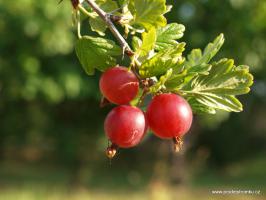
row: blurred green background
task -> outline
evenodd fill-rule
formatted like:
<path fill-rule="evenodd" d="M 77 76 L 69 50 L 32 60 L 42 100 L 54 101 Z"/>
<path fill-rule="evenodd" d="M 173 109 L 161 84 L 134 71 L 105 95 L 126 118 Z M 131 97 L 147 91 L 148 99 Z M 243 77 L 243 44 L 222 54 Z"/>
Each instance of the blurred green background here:
<path fill-rule="evenodd" d="M 96 199 L 149 199 L 156 200 L 185 199 L 189 200 L 198 199 L 265 199 L 266 189 L 266 42 L 266 0 L 172 0 L 167 2 L 174 5 L 172 12 L 167 15 L 169 21 L 183 23 L 186 27 L 185 37 L 181 40 L 187 42 L 187 53 L 191 48 L 203 47 L 221 32 L 225 34 L 226 42 L 218 57 L 235 58 L 237 64 L 249 64 L 256 79 L 250 94 L 240 97 L 245 107 L 243 112 L 229 114 L 221 112 L 214 116 L 196 116 L 192 129 L 185 139 L 186 148 L 183 155 L 173 154 L 171 142 L 159 140 L 150 134 L 141 145 L 133 149 L 119 151 L 118 156 L 110 163 L 103 154 L 107 144 L 103 129 L 103 121 L 111 107 L 99 108 L 100 94 L 98 88 L 99 73 L 93 77 L 88 77 L 82 69 L 73 51 L 76 38 L 72 25 L 70 3 L 66 0 L 59 6 L 57 0 L 36 1 L 32 0 L 18 0 L 14 1 L 0 1 L 0 200 L 56 200 L 67 199 L 71 200 Z M 260 190 L 262 195 L 212 195 L 210 190 L 222 190 L 224 189 Z"/>

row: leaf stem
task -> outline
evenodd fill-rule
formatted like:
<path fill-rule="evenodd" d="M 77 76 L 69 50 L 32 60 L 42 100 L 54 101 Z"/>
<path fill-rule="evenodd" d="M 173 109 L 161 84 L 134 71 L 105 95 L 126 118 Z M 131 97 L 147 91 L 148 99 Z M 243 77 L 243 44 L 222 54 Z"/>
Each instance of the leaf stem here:
<path fill-rule="evenodd" d="M 124 38 L 117 29 L 114 25 L 110 18 L 110 15 L 104 11 L 92 0 L 85 0 L 90 6 L 102 19 L 106 24 L 112 33 L 118 41 L 123 51 L 123 55 L 124 53 L 130 57 L 134 55 L 134 54 L 130 47 Z"/>
<path fill-rule="evenodd" d="M 82 37 L 81 32 L 81 28 L 80 15 L 80 11 L 77 11 L 76 15 L 77 14 L 78 21 L 77 19 L 77 34 L 79 39 L 83 38 Z"/>
<path fill-rule="evenodd" d="M 97 17 L 92 13 L 88 12 L 80 3 L 78 6 L 78 8 L 83 14 L 88 16 L 89 17 L 93 17 L 91 18 Z"/>

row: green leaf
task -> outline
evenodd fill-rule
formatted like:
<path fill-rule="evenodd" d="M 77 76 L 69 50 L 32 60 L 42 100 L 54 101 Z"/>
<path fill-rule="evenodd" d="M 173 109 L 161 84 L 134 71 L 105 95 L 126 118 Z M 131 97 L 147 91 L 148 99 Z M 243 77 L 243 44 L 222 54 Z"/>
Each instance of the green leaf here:
<path fill-rule="evenodd" d="M 184 50 L 185 43 L 178 43 L 180 44 L 176 44 L 176 46 L 161 51 L 151 58 L 147 60 L 145 60 L 139 68 L 139 72 L 142 77 L 145 78 L 156 76 L 164 75 L 170 68 L 173 68 L 173 71 L 179 71 L 181 67 L 184 60 L 182 57 L 182 53 Z"/>
<path fill-rule="evenodd" d="M 159 81 L 154 84 L 154 85 L 149 88 L 149 92 L 152 93 L 156 93 L 161 90 L 164 89 L 165 89 L 165 85 L 166 81 L 170 78 L 173 72 L 172 68 L 171 68 L 167 70 L 166 74 L 160 77 Z"/>
<path fill-rule="evenodd" d="M 177 73 L 173 73 L 172 77 L 167 81 L 166 85 L 168 90 L 170 91 L 174 91 L 178 90 L 189 82 L 195 77 L 199 76 L 200 75 L 208 75 L 210 70 L 212 66 L 208 63 L 211 58 L 216 54 L 222 45 L 224 41 L 223 35 L 221 33 L 221 35 L 217 37 L 213 43 L 208 44 L 203 53 L 203 55 L 200 49 L 195 49 L 188 55 L 188 59 L 185 63 L 185 69 L 182 73 L 182 74 Z"/>
<path fill-rule="evenodd" d="M 166 19 L 163 15 L 167 10 L 166 4 L 166 0 L 131 0 L 129 8 L 130 10 L 133 15 L 134 19 L 130 24 L 132 25 L 134 24 L 139 25 L 143 27 L 147 30 L 149 30 L 152 26 L 157 27 L 161 27 L 166 25 L 167 24 L 167 20 Z"/>
<path fill-rule="evenodd" d="M 177 91 L 181 88 L 185 81 L 185 80 L 189 78 L 190 79 L 194 77 L 195 75 L 196 74 L 189 75 L 191 74 L 188 74 L 187 70 L 184 70 L 180 73 L 173 73 L 171 77 L 169 77 L 165 84 L 167 90 L 170 91 Z"/>
<path fill-rule="evenodd" d="M 182 72 L 179 71 L 175 71 L 165 84 L 167 88 L 168 91 L 177 91 L 181 88 L 191 80 L 195 77 L 199 75 L 208 75 L 210 70 L 212 66 L 209 64 L 202 64 L 198 66 L 194 66 L 187 69 L 182 68 Z"/>
<path fill-rule="evenodd" d="M 121 50 L 119 46 L 117 46 L 112 40 L 108 40 L 103 38 L 84 36 L 82 38 L 77 41 L 75 49 L 76 51 L 77 56 L 84 69 L 88 75 L 92 75 L 94 74 L 94 70 L 95 68 L 101 71 L 105 71 L 108 67 L 113 66 L 116 64 L 116 59 L 112 56 L 117 56 L 121 54 Z"/>
<path fill-rule="evenodd" d="M 248 93 L 253 82 L 253 77 L 249 72 L 247 67 L 243 68 L 242 66 L 238 67 L 234 66 L 234 61 L 229 59 L 223 59 L 218 62 L 213 63 L 208 75 L 198 75 L 193 78 L 185 85 L 178 91 L 182 92 L 185 96 L 192 97 L 199 103 L 211 108 L 223 110 L 228 111 L 238 112 L 242 111 L 242 105 L 234 96 Z"/>
<path fill-rule="evenodd" d="M 140 49 L 142 45 L 142 41 L 139 37 L 135 36 L 133 36 L 132 39 L 132 45 L 133 49 L 135 52 L 139 50 Z"/>
<path fill-rule="evenodd" d="M 156 45 L 155 49 L 159 51 L 169 47 L 171 46 L 175 46 L 178 42 L 175 40 L 182 38 L 184 34 L 185 28 L 186 27 L 181 24 L 174 23 L 170 24 L 169 24 L 166 26 L 158 29 L 157 34 L 157 38 Z"/>
<path fill-rule="evenodd" d="M 107 28 L 107 26 L 103 20 L 97 15 L 91 15 L 96 17 L 90 17 L 89 21 L 90 27 L 91 25 L 91 30 L 97 32 L 99 35 L 104 36 Z M 118 8 L 117 3 L 111 0 L 104 0 L 96 2 L 99 6 L 102 9 L 106 12 L 111 12 L 117 9 Z"/>
<path fill-rule="evenodd" d="M 120 6 L 123 6 L 128 4 L 130 0 L 118 0 Z"/>
<path fill-rule="evenodd" d="M 97 16 L 98 17 L 92 18 L 90 18 L 89 23 L 92 31 L 93 31 L 97 32 L 100 36 L 104 36 L 105 34 L 105 30 L 106 32 L 107 27 L 105 23 L 101 18 Z"/>
<path fill-rule="evenodd" d="M 190 54 L 188 55 L 187 60 L 184 65 L 188 68 L 194 66 L 200 65 L 202 64 L 206 64 L 215 56 L 222 46 L 224 42 L 224 35 L 222 34 L 220 34 L 213 42 L 208 44 L 204 50 L 202 54 L 202 52 L 200 49 L 196 49 L 192 50 Z"/>
<path fill-rule="evenodd" d="M 202 114 L 206 113 L 211 114 L 215 114 L 216 112 L 217 111 L 213 108 L 200 103 L 195 99 L 197 98 L 188 98 L 187 100 L 191 107 L 194 114 Z"/>
<path fill-rule="evenodd" d="M 142 57 L 148 55 L 149 52 L 153 49 L 154 49 L 155 44 L 156 40 L 156 32 L 155 28 L 152 28 L 147 32 L 142 33 L 142 40 L 141 44 L 136 50 L 136 54 Z"/>
<path fill-rule="evenodd" d="M 229 95 L 217 95 L 209 93 L 210 94 L 198 95 L 196 96 L 196 100 L 200 103 L 211 108 L 216 109 L 222 110 L 230 112 L 241 112 L 243 109 L 242 105 L 236 98 L 236 97 Z"/>
<path fill-rule="evenodd" d="M 166 83 L 166 88 L 167 86 L 168 91 L 177 91 L 189 82 L 195 77 L 197 77 L 200 75 L 208 75 L 210 70 L 212 66 L 208 63 L 214 55 L 218 52 L 222 45 L 224 41 L 224 38 L 222 33 L 221 35 L 216 38 L 213 43 L 208 44 L 203 53 L 200 49 L 195 49 L 188 55 L 188 59 L 184 64 L 185 68 L 181 75 L 179 72 L 174 72 L 172 76 L 173 77 L 170 77 Z M 176 42 L 174 39 L 172 42 Z"/>
<path fill-rule="evenodd" d="M 194 67 L 187 68 L 188 75 L 189 74 L 194 74 L 198 75 L 199 74 L 204 75 L 208 75 L 210 70 L 212 66 L 209 64 L 204 64 L 203 62 L 203 64 L 192 66 Z"/>

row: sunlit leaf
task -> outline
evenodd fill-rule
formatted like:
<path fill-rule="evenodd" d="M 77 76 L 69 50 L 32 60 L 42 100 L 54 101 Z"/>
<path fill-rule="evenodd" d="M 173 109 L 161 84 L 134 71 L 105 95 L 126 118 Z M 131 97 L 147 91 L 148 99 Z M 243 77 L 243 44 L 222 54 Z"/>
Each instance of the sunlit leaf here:
<path fill-rule="evenodd" d="M 175 46 L 178 42 L 175 40 L 182 38 L 184 34 L 185 28 L 183 25 L 175 23 L 171 23 L 173 24 L 168 24 L 167 26 L 159 28 L 157 32 L 157 38 L 156 45 L 155 49 L 159 51 L 169 47 L 171 46 Z"/>
<path fill-rule="evenodd" d="M 194 97 L 196 101 L 209 107 L 222 110 L 238 112 L 242 111 L 242 105 L 234 96 L 248 93 L 253 82 L 253 78 L 246 67 L 244 68 L 240 67 L 236 67 L 233 60 L 223 59 L 218 62 L 213 63 L 208 75 L 200 75 L 195 77 L 179 90 L 189 97 Z"/>
<path fill-rule="evenodd" d="M 171 68 L 169 69 L 168 69 L 166 73 L 164 74 L 166 75 L 161 76 L 158 82 L 149 88 L 149 91 L 152 93 L 156 93 L 162 89 L 166 88 L 165 87 L 165 84 L 166 82 L 171 76 L 173 72 L 172 68 Z"/>
<path fill-rule="evenodd" d="M 105 70 L 109 67 L 116 65 L 116 59 L 112 56 L 116 56 L 121 54 L 121 52 L 120 47 L 116 45 L 113 41 L 102 38 L 86 36 L 84 36 L 76 42 L 76 53 L 82 66 L 88 75 L 93 75 L 94 73 L 95 68 L 101 71 Z"/>
<path fill-rule="evenodd" d="M 90 26 L 92 30 L 93 31 L 97 32 L 99 35 L 104 36 L 106 31 L 107 27 L 106 23 L 97 15 L 93 15 L 96 17 L 90 17 L 89 22 Z M 115 1 L 109 0 L 102 0 L 97 2 L 96 2 L 99 6 L 100 8 L 106 12 L 110 12 L 115 11 L 118 7 L 117 3 Z"/>
<path fill-rule="evenodd" d="M 134 17 L 134 19 L 131 23 L 131 25 L 135 24 L 143 27 L 147 30 L 151 28 L 152 26 L 157 27 L 165 26 L 167 22 L 165 17 L 163 15 L 167 10 L 166 4 L 166 0 L 131 0 L 129 8 Z"/>
<path fill-rule="evenodd" d="M 194 66 L 197 66 L 205 63 L 206 64 L 215 56 L 222 46 L 224 42 L 224 35 L 222 34 L 220 34 L 213 42 L 208 44 L 204 50 L 203 52 L 199 49 L 195 49 L 191 51 L 191 53 L 187 56 L 187 60 L 185 64 L 187 68 Z"/>
<path fill-rule="evenodd" d="M 141 66 L 139 68 L 139 72 L 141 76 L 145 78 L 148 77 L 164 75 L 170 68 L 173 68 L 173 71 L 178 70 L 181 66 L 181 65 L 184 61 L 182 57 L 182 53 L 184 50 L 185 43 L 180 43 L 173 47 L 169 48 L 162 51 L 158 53 L 154 56 L 151 58 L 143 62 Z"/>
<path fill-rule="evenodd" d="M 150 51 L 153 49 L 154 49 L 155 44 L 156 40 L 156 32 L 155 28 L 152 28 L 147 32 L 142 33 L 142 40 L 141 45 L 137 48 L 135 48 L 136 52 L 136 54 L 142 57 L 142 56 L 146 56 L 149 52 Z M 136 38 L 135 39 L 136 41 Z"/>

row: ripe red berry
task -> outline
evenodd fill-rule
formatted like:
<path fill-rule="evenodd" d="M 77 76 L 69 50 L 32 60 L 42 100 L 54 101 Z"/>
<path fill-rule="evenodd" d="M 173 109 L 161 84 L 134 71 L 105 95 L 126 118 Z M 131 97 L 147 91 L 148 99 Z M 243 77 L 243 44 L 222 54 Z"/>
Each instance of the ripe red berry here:
<path fill-rule="evenodd" d="M 120 105 L 122 106 L 115 107 L 107 116 L 105 120 L 104 126 L 106 135 L 113 144 L 123 148 L 127 148 L 135 146 L 140 142 L 144 135 L 146 130 L 144 113 L 139 108 L 131 106 L 125 105 Z"/>
<path fill-rule="evenodd" d="M 173 94 L 161 94 L 154 97 L 148 107 L 146 115 L 149 126 L 154 133 L 156 135 L 161 138 L 167 139 L 180 137 L 187 133 L 191 126 L 193 117 L 191 108 L 187 101 L 181 97 L 177 95 Z"/>
<path fill-rule="evenodd" d="M 102 93 L 105 97 L 107 99 L 111 102 L 115 104 L 127 104 L 136 97 L 139 87 L 139 83 L 137 78 L 134 73 L 133 73 L 126 68 L 124 67 L 119 66 L 109 69 L 102 74 L 99 85 Z"/>

